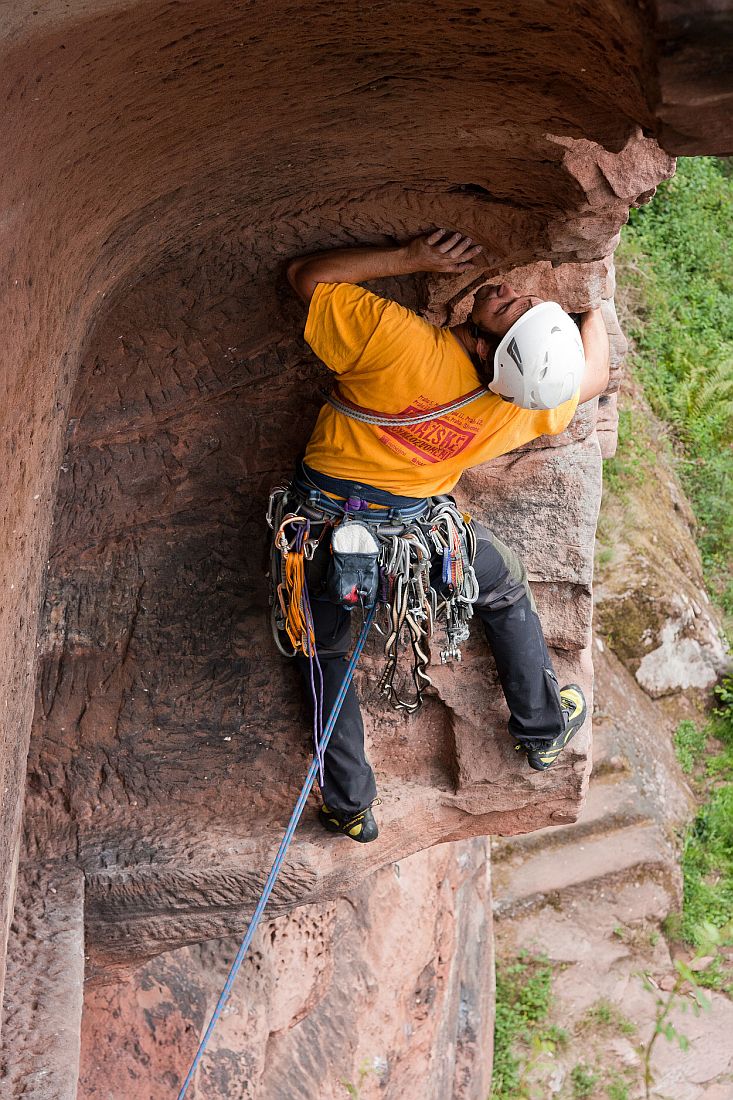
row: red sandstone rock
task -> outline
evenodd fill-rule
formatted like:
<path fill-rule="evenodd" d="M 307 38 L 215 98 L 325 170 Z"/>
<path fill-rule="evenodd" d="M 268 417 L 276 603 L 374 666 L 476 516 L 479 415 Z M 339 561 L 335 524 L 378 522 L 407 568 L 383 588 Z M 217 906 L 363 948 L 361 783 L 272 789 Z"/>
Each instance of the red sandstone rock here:
<path fill-rule="evenodd" d="M 360 1100 L 485 1100 L 489 1088 L 493 1024 L 491 907 L 484 839 L 466 843 L 439 846 L 374 873 L 363 887 L 332 903 L 300 907 L 290 915 L 266 922 L 258 934 L 212 1041 L 211 1050 L 190 1096 L 216 1100 L 237 1096 L 273 1100 L 348 1095 L 347 1084 L 358 1090 Z M 165 954 L 139 968 L 123 983 L 94 989 L 86 998 L 79 1100 L 158 1100 L 176 1092 L 193 1056 L 196 1042 L 219 993 L 238 943 L 227 939 Z"/>
<path fill-rule="evenodd" d="M 6 1040 L 0 1053 L 0 1094 L 5 1100 L 31 1096 L 35 1100 L 73 1100 L 77 1096 L 84 975 L 84 884 L 81 869 L 67 864 L 28 865 L 21 872 L 11 935 L 4 1011 Z"/>
<path fill-rule="evenodd" d="M 263 565 L 266 537 L 263 521 L 268 486 L 289 473 L 317 412 L 319 371 L 300 340 L 281 338 L 247 355 L 247 314 L 234 286 L 211 291 L 206 263 L 194 270 L 176 263 L 119 299 L 87 352 L 71 411 L 73 429 L 62 465 L 48 585 L 26 828 L 29 850 L 62 859 L 74 849 L 86 873 L 88 950 L 94 966 L 125 963 L 243 926 L 308 765 L 309 734 L 294 670 L 276 654 L 268 633 Z M 336 898 L 378 867 L 433 843 L 469 836 L 526 831 L 578 813 L 590 734 L 587 729 L 551 774 L 534 773 L 517 756 L 506 732 L 506 710 L 482 633 L 477 631 L 460 667 L 433 667 L 435 690 L 422 714 L 408 719 L 388 710 L 375 690 L 382 662 L 381 645 L 374 636 L 356 678 L 365 706 L 367 741 L 384 800 L 382 840 L 363 849 L 333 844 L 308 813 L 274 897 L 275 913 L 302 902 Z M 460 499 L 524 554 L 562 680 L 579 680 L 591 693 L 590 664 L 581 660 L 590 640 L 592 548 L 600 489 L 600 462 L 591 409 L 578 416 L 570 431 L 467 474 Z M 195 289 L 196 309 L 177 295 L 180 285 Z"/>

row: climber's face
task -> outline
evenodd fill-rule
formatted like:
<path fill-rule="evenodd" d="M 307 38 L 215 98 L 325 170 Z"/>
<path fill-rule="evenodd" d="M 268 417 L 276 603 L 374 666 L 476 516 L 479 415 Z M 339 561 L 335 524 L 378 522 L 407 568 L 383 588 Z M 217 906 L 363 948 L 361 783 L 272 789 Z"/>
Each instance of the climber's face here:
<path fill-rule="evenodd" d="M 503 337 L 512 325 L 530 308 L 541 303 L 544 300 L 536 296 L 520 295 L 506 284 L 496 285 L 483 285 L 476 292 L 470 318 L 481 328 L 499 338 Z"/>

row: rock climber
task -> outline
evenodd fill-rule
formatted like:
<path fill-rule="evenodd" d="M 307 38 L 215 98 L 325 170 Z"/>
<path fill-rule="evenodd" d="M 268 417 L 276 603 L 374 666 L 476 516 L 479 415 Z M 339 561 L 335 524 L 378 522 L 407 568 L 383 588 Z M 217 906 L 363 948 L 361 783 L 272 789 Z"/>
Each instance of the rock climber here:
<path fill-rule="evenodd" d="M 603 393 L 609 377 L 609 342 L 601 311 L 594 308 L 574 320 L 556 304 L 515 291 L 505 283 L 479 286 L 467 321 L 448 328 L 435 327 L 410 310 L 358 285 L 373 279 L 426 272 L 453 274 L 469 271 L 483 250 L 462 233 L 437 229 L 399 246 L 339 248 L 293 259 L 287 267 L 287 280 L 308 309 L 304 338 L 323 363 L 337 375 L 342 406 L 324 405 L 290 490 L 324 509 L 323 517 L 356 508 L 359 519 L 410 517 L 451 492 L 463 471 L 517 448 L 540 435 L 562 433 L 579 405 Z M 578 685 L 558 686 L 524 568 L 515 553 L 482 525 L 465 516 L 473 530 L 474 610 L 482 621 L 510 713 L 508 731 L 532 769 L 550 768 L 586 719 L 586 702 Z M 377 795 L 374 776 L 365 754 L 363 724 L 356 694 L 351 684 L 323 761 L 319 820 L 326 829 L 365 843 L 379 835 L 372 809 Z M 329 710 L 339 690 L 351 638 L 349 609 L 325 597 L 331 527 L 327 521 L 307 569 L 316 647 L 323 678 L 322 708 Z M 359 419 L 358 410 L 379 410 L 387 417 L 435 410 L 435 418 L 416 423 L 369 423 Z M 435 544 L 429 583 L 440 585 L 441 554 Z M 457 411 L 440 411 L 468 393 L 470 401 Z M 306 682 L 313 671 L 302 654 L 297 658 Z"/>

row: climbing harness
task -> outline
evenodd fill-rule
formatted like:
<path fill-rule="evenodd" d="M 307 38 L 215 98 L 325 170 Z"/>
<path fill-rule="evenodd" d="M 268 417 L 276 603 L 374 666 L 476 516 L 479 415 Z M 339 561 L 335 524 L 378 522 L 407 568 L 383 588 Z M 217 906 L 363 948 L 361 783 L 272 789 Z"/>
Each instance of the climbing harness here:
<path fill-rule="evenodd" d="M 318 758 L 313 759 L 258 903 L 228 975 L 224 986 L 178 1096 L 178 1100 L 183 1100 L 198 1068 L 216 1025 L 229 998 L 234 981 L 250 945 L 272 891 L 305 806 L 318 770 Z M 376 603 L 367 614 L 350 660 L 340 689 L 333 706 L 319 744 L 319 757 L 323 757 L 354 673 L 355 668 L 364 646 L 376 609 Z"/>
<path fill-rule="evenodd" d="M 336 501 L 313 483 L 302 465 L 291 486 L 281 486 L 272 491 L 268 508 L 268 522 L 275 533 L 271 563 L 271 622 L 278 649 L 291 657 L 300 651 L 311 659 L 311 651 L 296 640 L 305 637 L 301 629 L 292 630 L 293 621 L 300 627 L 300 586 L 288 584 L 288 576 L 296 576 L 329 530 L 336 547 L 329 569 L 328 598 L 347 607 L 353 606 L 368 593 L 364 606 L 371 606 L 373 570 L 369 586 L 333 581 L 338 570 L 339 536 L 357 524 L 372 535 L 379 571 L 377 599 L 384 609 L 384 623 L 377 627 L 383 636 L 386 661 L 378 689 L 396 710 L 413 713 L 422 705 L 425 688 L 430 686 L 428 645 L 438 621 L 445 620 L 446 643 L 440 654 L 442 662 L 461 659 L 461 644 L 467 640 L 478 588 L 473 566 L 476 544 L 470 517 L 459 512 L 451 497 L 438 497 L 419 500 L 404 508 L 369 508 L 369 502 L 353 495 Z M 403 642 L 412 649 L 412 697 L 404 697 L 395 685 Z M 347 576 L 365 578 L 361 562 L 358 570 L 353 557 L 346 568 Z M 440 576 L 431 576 L 434 554 L 441 562 Z M 288 652 L 281 641 L 284 632 L 294 647 Z M 287 529 L 307 532 L 304 536 L 286 537 Z M 297 569 L 289 557 L 303 553 Z M 309 534 L 315 528 L 321 530 L 318 539 Z"/>
<path fill-rule="evenodd" d="M 451 402 L 438 406 L 419 414 L 385 414 L 354 403 L 344 397 L 337 388 L 329 392 L 321 390 L 321 395 L 327 403 L 339 412 L 353 420 L 375 426 L 412 426 L 422 424 L 457 411 L 481 397 L 490 393 L 488 388 L 480 386 Z"/>

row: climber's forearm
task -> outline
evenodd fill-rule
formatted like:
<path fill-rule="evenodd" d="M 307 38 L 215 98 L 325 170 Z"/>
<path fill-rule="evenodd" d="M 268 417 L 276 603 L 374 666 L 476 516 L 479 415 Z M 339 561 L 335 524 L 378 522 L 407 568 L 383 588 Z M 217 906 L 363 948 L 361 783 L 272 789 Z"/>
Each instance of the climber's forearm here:
<path fill-rule="evenodd" d="M 580 391 L 579 403 L 590 400 L 604 392 L 608 384 L 610 365 L 610 348 L 608 335 L 604 319 L 600 307 L 584 313 L 581 318 L 580 331 L 585 353 L 586 367 Z"/>
<path fill-rule="evenodd" d="M 471 261 L 482 251 L 471 239 L 460 234 L 436 230 L 432 234 L 414 239 L 402 245 L 381 247 L 375 246 L 335 249 L 298 258 L 288 263 L 287 274 L 290 284 L 305 303 L 309 302 L 318 283 L 335 283 L 339 282 L 358 283 L 389 276 L 398 276 L 430 271 L 447 273 L 462 272 L 472 266 Z"/>
<path fill-rule="evenodd" d="M 359 283 L 382 277 L 410 274 L 417 270 L 409 265 L 404 246 L 378 247 L 374 246 L 331 250 L 295 259 L 288 265 L 287 272 L 288 280 L 295 291 L 305 302 L 309 302 L 318 283 Z"/>

